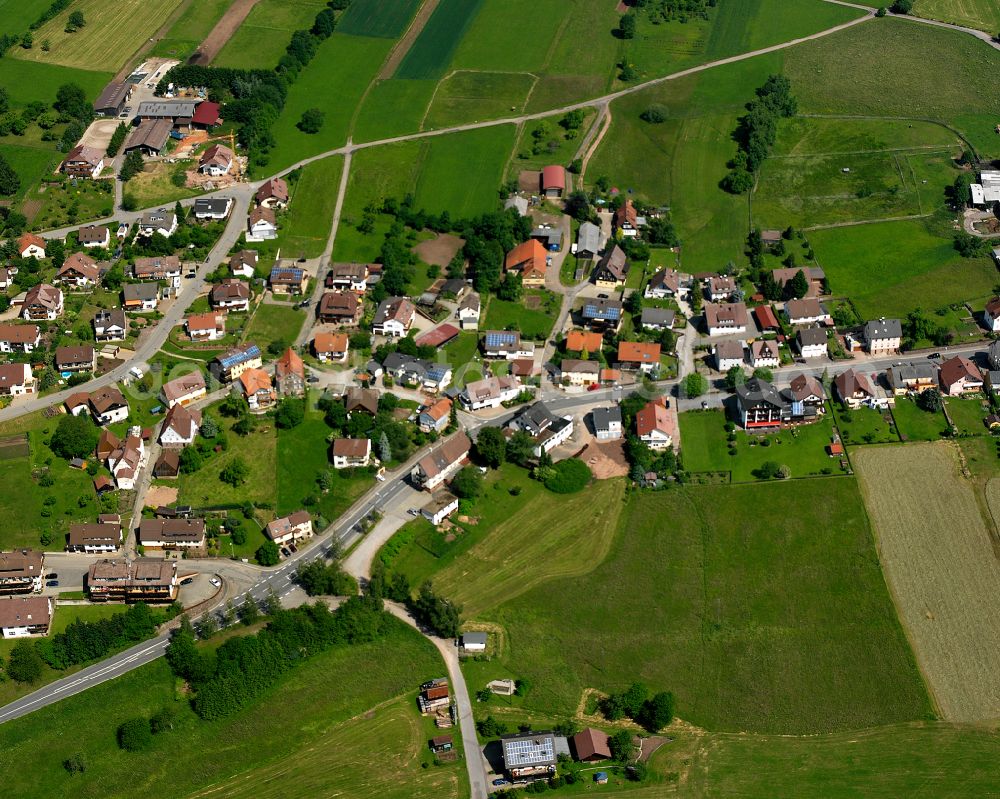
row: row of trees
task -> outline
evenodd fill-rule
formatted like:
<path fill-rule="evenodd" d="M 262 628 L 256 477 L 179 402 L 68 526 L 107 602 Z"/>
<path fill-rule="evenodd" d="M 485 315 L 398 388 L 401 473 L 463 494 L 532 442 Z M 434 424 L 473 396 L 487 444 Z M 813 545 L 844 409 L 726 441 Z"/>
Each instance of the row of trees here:
<path fill-rule="evenodd" d="M 635 721 L 651 732 L 657 732 L 669 724 L 673 720 L 674 698 L 671 692 L 659 692 L 651 696 L 647 687 L 641 683 L 634 683 L 622 693 L 612 693 L 600 702 L 600 711 L 610 721 L 617 721 L 627 717 Z"/>
<path fill-rule="evenodd" d="M 745 193 L 754 186 L 755 174 L 769 154 L 776 136 L 778 119 L 793 116 L 797 109 L 797 102 L 791 92 L 790 80 L 782 75 L 771 75 L 757 91 L 756 96 L 747 106 L 747 113 L 740 119 L 736 134 L 739 147 L 736 157 L 730 162 L 731 170 L 722 181 L 722 186 L 725 190 L 735 194 Z"/>

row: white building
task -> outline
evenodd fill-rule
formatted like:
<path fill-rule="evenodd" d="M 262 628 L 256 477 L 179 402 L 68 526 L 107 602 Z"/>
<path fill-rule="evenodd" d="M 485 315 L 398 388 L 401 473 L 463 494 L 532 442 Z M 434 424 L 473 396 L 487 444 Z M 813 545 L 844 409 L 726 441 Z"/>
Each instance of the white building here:
<path fill-rule="evenodd" d="M 331 457 L 334 469 L 355 468 L 365 468 L 371 463 L 371 441 L 368 437 L 360 439 L 335 439 L 331 446 Z"/>
<path fill-rule="evenodd" d="M 592 417 L 596 438 L 600 440 L 616 440 L 621 438 L 623 434 L 623 425 L 620 407 L 615 406 L 609 408 L 605 407 L 595 408 L 592 412 Z"/>
<path fill-rule="evenodd" d="M 479 294 L 475 292 L 470 292 L 459 304 L 456 313 L 458 319 L 462 330 L 473 330 L 478 329 L 481 311 L 481 299 Z"/>
<path fill-rule="evenodd" d="M 50 626 L 53 612 L 53 600 L 47 597 L 14 596 L 0 600 L 0 634 L 6 639 L 47 635 Z"/>
<path fill-rule="evenodd" d="M 522 391 L 522 385 L 518 377 L 511 375 L 505 375 L 500 377 L 492 376 L 468 383 L 458 398 L 465 409 L 472 411 L 498 408 L 505 402 L 513 400 Z"/>
<path fill-rule="evenodd" d="M 433 494 L 430 502 L 422 508 L 421 512 L 423 516 L 436 526 L 442 523 L 446 518 L 457 510 L 459 506 L 459 499 L 448 491 L 441 491 Z"/>
<path fill-rule="evenodd" d="M 274 520 L 267 525 L 266 532 L 269 538 L 280 547 L 291 543 L 293 544 L 311 537 L 313 533 L 312 519 L 307 511 L 302 510 Z"/>

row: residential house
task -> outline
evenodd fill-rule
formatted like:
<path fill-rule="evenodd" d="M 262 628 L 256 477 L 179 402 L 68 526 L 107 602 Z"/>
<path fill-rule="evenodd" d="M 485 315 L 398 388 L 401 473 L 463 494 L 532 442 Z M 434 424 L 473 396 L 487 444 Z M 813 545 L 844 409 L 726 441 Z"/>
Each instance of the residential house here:
<path fill-rule="evenodd" d="M 179 257 L 175 255 L 136 258 L 133 270 L 134 276 L 137 280 L 178 282 L 182 273 L 182 267 Z"/>
<path fill-rule="evenodd" d="M 559 381 L 565 386 L 580 386 L 594 384 L 598 382 L 601 366 L 599 361 L 564 358 L 559 367 Z"/>
<path fill-rule="evenodd" d="M 718 371 L 725 372 L 734 367 L 742 367 L 745 359 L 744 344 L 739 340 L 734 339 L 721 341 L 714 346 L 714 354 Z"/>
<path fill-rule="evenodd" d="M 596 438 L 600 440 L 619 440 L 623 434 L 623 421 L 620 407 L 615 405 L 610 407 L 599 407 L 592 410 L 592 417 Z"/>
<path fill-rule="evenodd" d="M 325 292 L 322 297 L 318 306 L 318 317 L 320 322 L 330 324 L 354 326 L 360 321 L 363 308 L 362 304 L 355 293 L 349 292 Z"/>
<path fill-rule="evenodd" d="M 547 266 L 546 261 L 547 257 L 545 247 L 535 239 L 531 239 L 518 245 L 508 252 L 505 258 L 504 271 L 508 272 L 512 271 L 520 273 L 522 280 L 522 285 L 526 287 L 535 287 L 544 286 Z"/>
<path fill-rule="evenodd" d="M 371 462 L 371 441 L 368 437 L 359 439 L 335 439 L 331 446 L 331 460 L 335 469 L 354 468 L 360 468 L 367 467 Z"/>
<path fill-rule="evenodd" d="M 690 284 L 691 279 L 690 275 L 683 274 L 675 269 L 661 269 L 650 278 L 644 290 L 644 296 L 648 299 L 663 299 L 675 297 L 680 298 L 686 293 L 686 289 Z"/>
<path fill-rule="evenodd" d="M 160 288 L 158 283 L 152 282 L 144 282 L 123 285 L 123 307 L 125 311 L 134 313 L 155 311 L 158 305 L 160 297 Z"/>
<path fill-rule="evenodd" d="M 450 479 L 462 466 L 467 460 L 471 447 L 471 442 L 465 432 L 460 432 L 439 443 L 412 468 L 410 474 L 413 485 L 428 491 L 432 491 Z"/>
<path fill-rule="evenodd" d="M 144 558 L 136 561 L 106 559 L 91 564 L 86 580 L 86 587 L 91 601 L 137 601 L 170 602 L 176 599 L 178 594 L 177 561 Z"/>
<path fill-rule="evenodd" d="M 640 324 L 644 330 L 651 330 L 660 331 L 672 329 L 676 316 L 675 311 L 671 309 L 649 308 L 644 308 L 641 313 Z"/>
<path fill-rule="evenodd" d="M 97 311 L 92 321 L 96 341 L 100 343 L 116 341 L 124 341 L 128 335 L 128 320 L 124 310 L 119 308 L 117 309 L 102 309 Z"/>
<path fill-rule="evenodd" d="M 549 732 L 528 732 L 501 736 L 500 740 L 502 751 L 504 766 L 512 781 L 538 777 L 544 778 L 554 776 L 556 772 L 557 753 L 553 734 Z"/>
<path fill-rule="evenodd" d="M 355 412 L 362 412 L 374 417 L 378 413 L 379 397 L 379 392 L 374 389 L 363 388 L 355 386 L 349 386 L 346 391 L 344 397 L 346 411 L 349 415 Z"/>
<path fill-rule="evenodd" d="M 255 276 L 258 259 L 258 254 L 256 250 L 243 249 L 229 258 L 229 268 L 231 275 L 251 279 Z"/>
<path fill-rule="evenodd" d="M 897 396 L 909 393 L 919 393 L 931 388 L 937 388 L 939 383 L 938 374 L 938 366 L 929 361 L 917 361 L 900 363 L 890 366 L 886 373 L 887 381 L 890 387 Z"/>
<path fill-rule="evenodd" d="M 566 175 L 564 167 L 560 165 L 551 165 L 543 168 L 540 174 L 540 190 L 543 197 L 550 198 L 558 198 L 562 197 L 566 190 Z"/>
<path fill-rule="evenodd" d="M 650 401 L 636 414 L 636 436 L 652 450 L 661 450 L 671 447 L 673 443 L 673 427 L 667 407 L 665 398 L 661 397 Z"/>
<path fill-rule="evenodd" d="M 267 372 L 259 368 L 251 368 L 243 371 L 239 378 L 241 389 L 251 411 L 263 411 L 274 405 L 277 399 L 277 395 L 273 387 L 271 377 Z"/>
<path fill-rule="evenodd" d="M 734 303 L 715 303 L 707 302 L 704 306 L 704 311 L 708 336 L 714 336 L 736 334 L 746 333 L 749 322 L 746 305 L 742 302 Z"/>
<path fill-rule="evenodd" d="M 988 359 L 991 370 L 1000 370 L 1000 340 L 997 340 L 990 343 L 988 353 Z M 0 351 L 3 351 L 3 335 L 0 333 Z M 2 326 L 0 326 L 0 330 L 2 330 Z"/>
<path fill-rule="evenodd" d="M 0 396 L 18 396 L 35 393 L 37 386 L 37 380 L 33 375 L 31 365 L 24 363 L 0 363 Z"/>
<path fill-rule="evenodd" d="M 221 144 L 213 144 L 204 151 L 199 160 L 198 171 L 202 174 L 218 177 L 228 174 L 232 167 L 235 156 L 231 149 Z"/>
<path fill-rule="evenodd" d="M 124 143 L 122 150 L 123 155 L 136 151 L 145 156 L 150 157 L 158 156 L 164 150 L 169 139 L 172 128 L 171 120 L 151 120 L 141 122 L 138 127 L 133 128 Z"/>
<path fill-rule="evenodd" d="M 590 353 L 597 352 L 603 347 L 603 336 L 597 332 L 574 329 L 568 332 L 566 339 L 566 352 L 572 352 L 581 353 L 585 352 Z"/>
<path fill-rule="evenodd" d="M 117 523 L 95 523 L 74 524 L 70 526 L 66 548 L 67 552 L 81 552 L 87 554 L 105 554 L 115 552 L 122 543 L 123 534 L 120 519 Z"/>
<path fill-rule="evenodd" d="M 258 205 L 273 208 L 281 208 L 287 205 L 289 198 L 287 183 L 282 178 L 271 178 L 264 183 L 258 190 L 255 195 L 255 199 Z"/>
<path fill-rule="evenodd" d="M 817 324 L 832 325 L 832 318 L 820 301 L 815 298 L 805 298 L 803 299 L 793 299 L 786 302 L 783 310 L 791 325 L 813 325 Z"/>
<path fill-rule="evenodd" d="M 533 437 L 535 444 L 534 453 L 535 457 L 541 457 L 542 451 L 548 452 L 569 439 L 574 430 L 573 417 L 569 415 L 560 417 L 551 412 L 543 402 L 539 401 L 520 409 L 507 425 L 512 430 L 523 430 Z"/>
<path fill-rule="evenodd" d="M 598 257 L 601 249 L 601 230 L 599 226 L 589 221 L 585 221 L 580 226 L 578 233 L 576 255 L 578 259 L 594 259 Z"/>
<path fill-rule="evenodd" d="M 888 407 L 890 403 L 888 397 L 877 386 L 869 375 L 865 372 L 851 368 L 835 376 L 833 383 L 837 398 L 847 407 L 854 409 L 862 407 L 878 408 L 880 409 Z"/>
<path fill-rule="evenodd" d="M 147 550 L 176 551 L 199 549 L 204 547 L 206 542 L 206 527 L 205 520 L 201 518 L 144 518 L 140 522 L 137 532 L 137 542 Z"/>
<path fill-rule="evenodd" d="M 37 321 L 41 320 L 50 321 L 57 319 L 63 313 L 64 305 L 64 298 L 62 290 L 46 283 L 41 283 L 29 289 L 25 297 L 21 313 L 23 319 L 31 321 Z"/>
<path fill-rule="evenodd" d="M 460 644 L 462 649 L 467 652 L 485 652 L 487 647 L 488 639 L 488 633 L 484 632 L 472 632 L 470 631 L 461 633 Z"/>
<path fill-rule="evenodd" d="M 864 327 L 863 334 L 866 350 L 873 355 L 879 355 L 890 354 L 898 352 L 901 344 L 902 334 L 901 320 L 882 317 L 880 319 L 867 322 Z"/>
<path fill-rule="evenodd" d="M 284 396 L 303 396 L 305 392 L 305 368 L 302 358 L 290 346 L 275 363 L 275 382 L 279 393 Z"/>
<path fill-rule="evenodd" d="M 494 331 L 486 331 L 481 342 L 482 349 L 485 357 L 492 358 L 510 360 L 521 358 L 531 358 L 534 354 L 534 345 L 528 342 L 522 342 L 520 333 L 516 331 Z"/>
<path fill-rule="evenodd" d="M 791 413 L 791 405 L 771 383 L 756 377 L 752 377 L 744 383 L 736 386 L 737 408 L 742 426 L 747 430 L 754 430 L 778 427 L 790 421 Z"/>
<path fill-rule="evenodd" d="M 117 117 L 124 112 L 124 108 L 132 95 L 135 85 L 127 81 L 111 81 L 102 91 L 93 104 L 94 110 L 98 116 Z"/>
<path fill-rule="evenodd" d="M 226 219 L 229 215 L 233 206 L 233 199 L 230 197 L 216 197 L 212 198 L 202 198 L 196 199 L 193 208 L 194 218 L 201 220 L 207 219 L 214 220 L 221 220 Z"/>
<path fill-rule="evenodd" d="M 616 244 L 605 252 L 593 269 L 591 277 L 597 287 L 611 290 L 625 286 L 630 267 L 628 260 L 623 250 Z"/>
<path fill-rule="evenodd" d="M 415 306 L 407 297 L 391 297 L 382 301 L 379 305 L 374 316 L 372 329 L 375 334 L 390 337 L 403 337 L 410 330 L 415 314 Z"/>
<path fill-rule="evenodd" d="M 370 274 L 368 264 L 364 263 L 338 263 L 332 263 L 326 281 L 326 287 L 338 290 L 348 290 L 363 294 L 367 288 L 367 282 Z"/>
<path fill-rule="evenodd" d="M 759 340 L 752 342 L 750 348 L 750 364 L 752 368 L 777 368 L 780 364 L 780 357 L 779 348 L 777 342 L 773 340 Z"/>
<path fill-rule="evenodd" d="M 46 243 L 43 238 L 33 233 L 25 232 L 18 238 L 16 243 L 18 255 L 22 258 L 33 258 L 37 260 L 46 258 Z"/>
<path fill-rule="evenodd" d="M 6 267 L 0 267 L 0 290 L 6 291 L 13 284 L 13 280 L 10 269 Z"/>
<path fill-rule="evenodd" d="M 594 329 L 616 332 L 620 326 L 624 310 L 622 303 L 615 298 L 585 298 L 581 311 L 582 320 Z"/>
<path fill-rule="evenodd" d="M 481 299 L 479 294 L 473 291 L 467 294 L 459 303 L 456 312 L 456 317 L 458 318 L 461 330 L 477 330 L 481 313 Z"/>
<path fill-rule="evenodd" d="M 714 302 L 728 302 L 734 295 L 738 288 L 737 284 L 734 278 L 730 276 L 721 276 L 715 275 L 708 278 L 705 283 L 706 293 L 709 299 Z"/>
<path fill-rule="evenodd" d="M 289 515 L 275 519 L 266 526 L 266 534 L 273 542 L 279 546 L 294 544 L 312 537 L 313 533 L 313 525 L 311 516 L 306 510 L 300 510 Z"/>
<path fill-rule="evenodd" d="M 271 207 L 259 206 L 251 211 L 248 217 L 246 241 L 256 242 L 275 239 L 277 235 L 277 225 L 275 212 Z"/>
<path fill-rule="evenodd" d="M 210 301 L 213 308 L 237 312 L 245 312 L 249 310 L 251 294 L 250 286 L 242 280 L 234 278 L 228 278 L 213 287 L 210 296 Z"/>
<path fill-rule="evenodd" d="M 441 490 L 433 493 L 430 501 L 421 509 L 421 513 L 432 525 L 437 526 L 441 524 L 445 519 L 459 509 L 459 501 L 456 496 L 445 490 Z"/>
<path fill-rule="evenodd" d="M 783 235 L 781 230 L 771 229 L 766 229 L 761 231 L 761 238 L 764 248 L 768 251 L 772 251 L 783 240 Z"/>
<path fill-rule="evenodd" d="M 98 424 L 102 426 L 124 421 L 129 417 L 129 406 L 124 396 L 118 388 L 112 385 L 100 388 L 90 394 L 87 401 L 91 413 Z"/>
<path fill-rule="evenodd" d="M 950 396 L 958 396 L 982 391 L 984 384 L 982 374 L 972 361 L 963 356 L 956 356 L 942 362 L 940 369 L 939 376 L 942 392 Z"/>
<path fill-rule="evenodd" d="M 110 246 L 111 240 L 111 235 L 110 230 L 107 226 L 101 225 L 87 225 L 79 229 L 77 235 L 79 244 L 87 248 L 106 248 Z"/>
<path fill-rule="evenodd" d="M 121 446 L 112 452 L 107 459 L 107 467 L 111 473 L 117 487 L 122 490 L 131 490 L 135 488 L 138 479 L 147 454 L 143 440 L 140 436 L 130 435 L 121 443 Z"/>
<path fill-rule="evenodd" d="M 441 391 L 451 382 L 452 372 L 450 365 L 446 363 L 435 363 L 396 352 L 389 354 L 383 363 L 384 372 L 403 384 L 418 385 L 429 391 Z"/>
<path fill-rule="evenodd" d="M 640 224 L 637 210 L 630 199 L 626 199 L 613 213 L 612 224 L 614 231 L 620 231 L 623 236 L 630 237 L 634 237 L 638 236 Z"/>
<path fill-rule="evenodd" d="M 556 252 L 560 250 L 562 246 L 562 239 L 563 233 L 561 227 L 545 224 L 533 228 L 530 233 L 529 239 L 537 241 L 547 251 Z"/>
<path fill-rule="evenodd" d="M 811 327 L 809 328 L 800 328 L 796 333 L 796 346 L 802 358 L 807 359 L 827 356 L 828 339 L 827 332 L 820 328 Z"/>
<path fill-rule="evenodd" d="M 803 272 L 809 284 L 809 289 L 806 296 L 818 296 L 824 292 L 826 279 L 824 270 L 819 267 L 792 267 L 788 268 L 781 268 L 772 270 L 772 278 L 783 291 L 787 283 L 794 279 L 798 272 Z"/>
<path fill-rule="evenodd" d="M 93 346 L 86 345 L 58 347 L 55 352 L 54 363 L 56 370 L 60 372 L 93 372 L 96 368 L 96 352 Z"/>
<path fill-rule="evenodd" d="M 115 450 L 121 447 L 121 439 L 110 430 L 105 428 L 101 430 L 95 452 L 98 460 L 102 462 L 106 461 Z M 79 415 L 79 403 L 71 397 L 65 404 L 69 412 L 75 415 Z M 83 407 L 85 411 L 88 407 L 87 400 L 88 395 L 83 394 Z"/>
<path fill-rule="evenodd" d="M 473 411 L 484 409 L 495 409 L 517 397 L 523 388 L 520 379 L 513 375 L 502 376 L 490 376 L 477 381 L 468 382 L 459 396 L 459 401 L 466 410 Z"/>
<path fill-rule="evenodd" d="M 32 593 L 41 593 L 45 571 L 44 566 L 44 554 L 30 549 L 22 549 L 9 552 L 0 552 L 0 595 L 8 595 Z"/>
<path fill-rule="evenodd" d="M 78 144 L 68 152 L 61 166 L 61 170 L 72 178 L 85 179 L 93 179 L 99 176 L 104 167 L 104 151 L 94 147 Z"/>
<path fill-rule="evenodd" d="M 790 402 L 791 421 L 807 421 L 815 418 L 825 413 L 825 402 L 826 398 L 824 388 L 818 378 L 804 373 L 799 373 L 791 379 L 789 387 L 782 392 L 783 397 Z"/>
<path fill-rule="evenodd" d="M 269 286 L 273 294 L 280 295 L 304 295 L 308 281 L 308 274 L 304 269 L 297 267 L 276 265 L 272 267 L 269 277 Z"/>
<path fill-rule="evenodd" d="M 239 379 L 243 372 L 249 369 L 259 369 L 262 365 L 262 353 L 258 346 L 252 343 L 247 343 L 241 346 L 231 349 L 223 355 L 217 357 L 210 365 L 210 369 L 221 382 L 231 382 Z"/>
<path fill-rule="evenodd" d="M 40 344 L 40 328 L 36 325 L 0 324 L 0 352 L 6 353 L 19 352 L 31 353 Z"/>
<path fill-rule="evenodd" d="M 171 236 L 176 230 L 178 226 L 178 221 L 174 213 L 161 208 L 157 210 L 144 213 L 138 222 L 138 235 L 148 237 L 157 234 L 167 237 Z"/>
<path fill-rule="evenodd" d="M 638 370 L 647 374 L 658 371 L 660 367 L 661 345 L 657 343 L 651 343 L 623 341 L 619 343 L 617 358 L 617 365 L 619 369 Z"/>
<path fill-rule="evenodd" d="M 48 635 L 54 609 L 52 597 L 30 597 L 20 596 L 0 599 L 0 637 L 8 639 Z"/>
<path fill-rule="evenodd" d="M 192 373 L 182 375 L 164 384 L 161 390 L 161 394 L 169 409 L 178 406 L 186 406 L 206 396 L 207 392 L 205 379 L 200 370 Z"/>
<path fill-rule="evenodd" d="M 349 352 L 349 336 L 345 333 L 333 333 L 317 332 L 314 337 L 312 344 L 313 353 L 320 362 L 346 362 Z"/>
<path fill-rule="evenodd" d="M 175 403 L 168 410 L 162 423 L 158 442 L 164 447 L 184 447 L 193 444 L 198 433 L 202 422 L 202 414 L 200 410 L 194 409 L 189 409 L 180 403 Z"/>
<path fill-rule="evenodd" d="M 753 308 L 753 315 L 761 332 L 770 331 L 780 332 L 782 327 L 771 305 L 763 304 Z"/>
<path fill-rule="evenodd" d="M 433 432 L 442 433 L 447 427 L 450 422 L 451 411 L 453 407 L 453 402 L 450 398 L 442 397 L 433 403 L 422 408 L 419 413 L 417 420 L 419 429 L 423 432 Z M 468 390 L 468 384 L 465 389 Z"/>
<path fill-rule="evenodd" d="M 211 311 L 206 313 L 192 314 L 185 319 L 185 326 L 187 334 L 192 341 L 216 341 L 226 336 L 226 312 Z"/>

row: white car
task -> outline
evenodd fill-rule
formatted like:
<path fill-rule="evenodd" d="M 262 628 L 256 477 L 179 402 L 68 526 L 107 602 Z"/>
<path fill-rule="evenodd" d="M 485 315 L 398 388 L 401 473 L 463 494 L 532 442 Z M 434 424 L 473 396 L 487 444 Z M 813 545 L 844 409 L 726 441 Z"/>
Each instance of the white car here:
<path fill-rule="evenodd" d="M 210 579 L 210 584 L 215 587 L 221 587 L 221 581 L 217 578 L 214 577 Z"/>
<path fill-rule="evenodd" d="M 385 482 L 386 479 L 384 475 L 385 474 L 379 473 L 376 474 L 376 479 L 380 482 Z"/>

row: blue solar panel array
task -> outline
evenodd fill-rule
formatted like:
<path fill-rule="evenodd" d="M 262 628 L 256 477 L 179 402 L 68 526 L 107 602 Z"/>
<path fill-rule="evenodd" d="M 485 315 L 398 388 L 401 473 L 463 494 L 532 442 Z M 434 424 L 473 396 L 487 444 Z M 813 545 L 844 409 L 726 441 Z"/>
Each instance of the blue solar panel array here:
<path fill-rule="evenodd" d="M 289 276 L 297 280 L 301 280 L 303 273 L 302 269 L 295 267 L 285 267 L 273 266 L 271 272 L 271 278 Z"/>
<path fill-rule="evenodd" d="M 485 337 L 485 341 L 486 347 L 492 349 L 501 346 L 517 344 L 519 334 L 513 332 L 501 331 L 488 332 Z"/>
<path fill-rule="evenodd" d="M 221 357 L 219 361 L 223 368 L 228 369 L 245 361 L 257 357 L 261 357 L 261 351 L 257 345 L 253 344 L 244 349 Z"/>
<path fill-rule="evenodd" d="M 592 318 L 605 319 L 610 319 L 612 320 L 620 318 L 621 310 L 618 306 L 610 306 L 594 303 L 586 303 L 583 308 L 584 316 Z"/>

